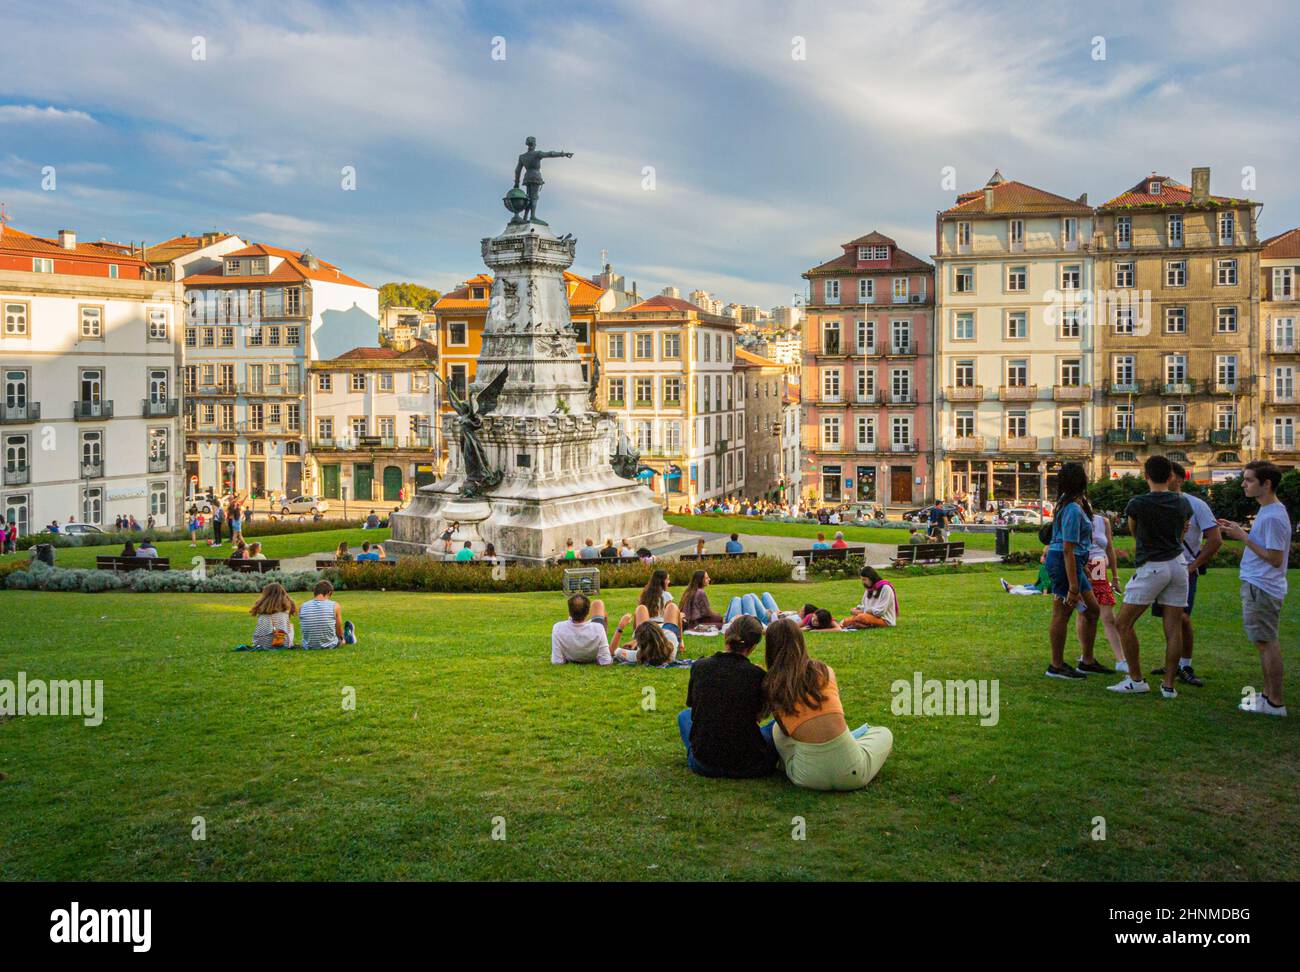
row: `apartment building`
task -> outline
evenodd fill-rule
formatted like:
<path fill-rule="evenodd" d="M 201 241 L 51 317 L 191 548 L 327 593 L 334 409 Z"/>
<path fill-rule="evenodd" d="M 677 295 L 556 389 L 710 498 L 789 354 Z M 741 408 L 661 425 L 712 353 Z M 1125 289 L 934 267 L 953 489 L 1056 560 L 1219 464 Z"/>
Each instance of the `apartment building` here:
<path fill-rule="evenodd" d="M 745 373 L 735 371 L 735 320 L 706 312 L 691 302 L 661 294 L 619 311 L 599 314 L 598 326 L 601 379 L 598 404 L 615 415 L 621 428 L 640 451 L 643 464 L 657 471 L 652 486 L 665 505 L 676 509 L 709 498 L 745 493 Z"/>
<path fill-rule="evenodd" d="M 332 358 L 308 363 L 309 383 L 308 416 L 310 465 L 321 496 L 332 501 L 347 497 L 358 502 L 381 501 L 393 504 L 410 497 L 416 488 L 434 481 L 438 431 L 432 417 L 437 414 L 436 350 L 432 344 L 416 340 L 404 352 L 391 347 L 357 347 Z"/>
<path fill-rule="evenodd" d="M 1297 440 L 1297 426 L 1300 422 L 1300 398 L 1297 394 L 1296 379 L 1300 364 L 1300 345 L 1297 341 L 1297 324 L 1300 318 L 1300 227 L 1265 240 L 1260 253 L 1261 281 L 1261 315 L 1262 334 L 1257 346 L 1262 350 L 1262 360 L 1258 372 L 1262 386 L 1260 454 L 1291 469 L 1300 463 L 1300 445 Z"/>
<path fill-rule="evenodd" d="M 1190 187 L 1154 172 L 1097 209 L 1097 277 L 1098 359 L 1106 389 L 1100 413 L 1106 431 L 1099 454 L 1106 475 L 1137 474 L 1146 456 L 1154 450 L 1181 461 L 1198 481 L 1229 477 L 1256 452 L 1261 386 L 1254 380 L 1259 359 L 1259 275 L 1261 246 L 1256 236 L 1257 204 L 1249 200 L 1210 195 L 1210 169 L 1195 168 Z M 1271 387 L 1265 399 L 1271 406 L 1288 404 Z"/>
<path fill-rule="evenodd" d="M 780 495 L 783 500 L 796 500 L 803 494 L 801 489 L 803 464 L 802 449 L 802 427 L 800 393 L 800 383 L 798 378 L 787 375 L 783 387 L 783 401 L 781 427 L 781 444 L 783 488 Z"/>
<path fill-rule="evenodd" d="M 462 398 L 475 377 L 478 359 L 482 349 L 482 336 L 493 284 L 493 276 L 481 273 L 441 297 L 435 304 L 437 373 Z M 571 321 L 576 334 L 577 352 L 581 360 L 584 380 L 590 380 L 592 363 L 595 355 L 596 313 L 614 308 L 616 301 L 614 293 L 579 275 L 565 271 L 564 276 L 568 293 Z M 446 414 L 452 413 L 446 394 L 440 394 L 441 411 Z M 440 471 L 447 458 L 444 443 L 439 457 Z"/>
<path fill-rule="evenodd" d="M 80 243 L 71 229 L 47 240 L 0 223 L 0 369 L 4 377 L 4 396 L 0 406 L 0 430 L 5 448 L 0 503 L 5 519 L 25 534 L 40 530 L 52 520 L 109 524 L 119 515 L 132 515 L 142 522 L 151 514 L 160 528 L 177 524 L 182 482 L 178 467 L 178 408 L 176 380 L 181 359 L 175 329 L 184 316 L 180 289 L 175 283 L 154 280 L 147 262 L 134 249 L 110 243 Z"/>
<path fill-rule="evenodd" d="M 877 503 L 898 507 L 916 503 L 932 495 L 931 471 L 934 303 L 934 269 L 929 263 L 899 248 L 894 240 L 876 231 L 845 243 L 839 256 L 802 274 L 810 283 L 802 339 L 802 451 L 809 480 L 802 484 L 807 501 L 825 503 Z"/>
<path fill-rule="evenodd" d="M 969 495 L 980 505 L 990 501 L 1027 502 L 1054 497 L 1062 461 L 1082 462 L 1093 473 L 1093 337 L 1087 321 L 1095 268 L 1090 246 L 1094 219 L 1085 194 L 1074 200 L 994 173 L 983 188 L 958 195 L 954 206 L 938 214 L 936 227 L 939 306 L 936 323 L 936 460 L 939 496 Z"/>
<path fill-rule="evenodd" d="M 738 348 L 735 352 L 735 373 L 744 376 L 744 453 L 746 460 L 744 475 L 744 492 L 747 498 L 780 501 L 786 485 L 785 452 L 785 429 L 787 380 L 785 367 L 777 362 Z"/>
<path fill-rule="evenodd" d="M 259 243 L 223 253 L 212 268 L 187 271 L 181 279 L 188 307 L 184 336 L 184 418 L 186 476 L 192 488 L 247 492 L 256 497 L 279 491 L 293 495 L 320 491 L 306 462 L 307 437 L 305 368 L 310 364 L 377 341 L 378 292 L 307 251 L 300 253 Z"/>

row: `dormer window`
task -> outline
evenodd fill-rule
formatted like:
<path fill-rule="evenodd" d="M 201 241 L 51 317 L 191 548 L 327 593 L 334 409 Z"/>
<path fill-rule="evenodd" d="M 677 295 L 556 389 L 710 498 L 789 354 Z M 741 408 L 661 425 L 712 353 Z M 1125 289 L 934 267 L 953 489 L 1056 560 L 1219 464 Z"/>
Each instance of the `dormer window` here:
<path fill-rule="evenodd" d="M 860 262 L 870 260 L 870 248 L 866 246 L 859 246 L 857 249 L 857 258 Z"/>
<path fill-rule="evenodd" d="M 238 275 L 240 272 L 240 261 L 237 259 L 227 259 L 225 262 L 225 276 Z"/>
<path fill-rule="evenodd" d="M 1162 190 L 1162 182 L 1159 180 L 1151 180 L 1149 184 L 1149 194 L 1155 196 L 1160 195 Z"/>
<path fill-rule="evenodd" d="M 251 261 L 250 268 L 250 272 L 254 275 L 264 275 L 267 271 L 267 262 L 266 258 L 258 258 Z"/>
<path fill-rule="evenodd" d="M 472 299 L 476 300 L 480 300 L 484 299 L 485 293 L 485 289 L 480 286 L 472 288 Z"/>

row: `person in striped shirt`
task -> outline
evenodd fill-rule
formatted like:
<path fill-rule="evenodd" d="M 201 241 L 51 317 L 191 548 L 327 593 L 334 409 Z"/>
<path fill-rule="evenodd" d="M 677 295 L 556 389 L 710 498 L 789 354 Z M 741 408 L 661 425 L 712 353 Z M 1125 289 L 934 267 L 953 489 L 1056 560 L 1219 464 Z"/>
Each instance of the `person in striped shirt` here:
<path fill-rule="evenodd" d="M 294 630 L 292 617 L 298 609 L 282 585 L 272 582 L 264 587 L 258 600 L 249 612 L 257 619 L 253 639 L 253 647 L 262 649 L 291 647 L 294 643 Z"/>
<path fill-rule="evenodd" d="M 331 597 L 335 589 L 328 580 L 322 580 L 314 587 L 314 597 L 303 605 L 299 611 L 303 648 L 308 649 L 334 648 L 340 643 L 357 644 L 353 622 L 342 620 L 341 607 Z"/>

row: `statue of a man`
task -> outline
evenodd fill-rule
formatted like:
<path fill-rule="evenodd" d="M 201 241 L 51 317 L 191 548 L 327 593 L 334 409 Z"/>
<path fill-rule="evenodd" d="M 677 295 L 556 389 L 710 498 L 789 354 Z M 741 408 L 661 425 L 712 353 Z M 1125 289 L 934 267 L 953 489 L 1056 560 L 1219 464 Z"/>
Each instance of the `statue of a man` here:
<path fill-rule="evenodd" d="M 544 183 L 541 172 L 541 160 L 545 158 L 573 157 L 573 152 L 551 151 L 537 151 L 536 146 L 536 139 L 530 136 L 526 139 L 527 151 L 519 156 L 514 177 L 514 187 L 519 188 L 522 174 L 523 185 L 527 193 L 527 205 L 521 216 L 523 221 L 531 222 L 536 221 L 537 200 L 541 187 Z"/>

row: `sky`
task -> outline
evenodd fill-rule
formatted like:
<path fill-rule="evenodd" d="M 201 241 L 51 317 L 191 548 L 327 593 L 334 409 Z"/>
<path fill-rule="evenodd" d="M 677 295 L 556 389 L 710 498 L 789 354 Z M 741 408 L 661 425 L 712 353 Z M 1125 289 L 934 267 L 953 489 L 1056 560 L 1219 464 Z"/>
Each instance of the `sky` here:
<path fill-rule="evenodd" d="M 1300 225 L 1297 19 L 1286 3 L 1206 4 L 874 2 L 783 0 L 605 0 L 601 2 L 210 2 L 172 6 L 0 1 L 6 43 L 0 63 L 0 196 L 15 227 L 43 236 L 74 228 L 82 238 L 148 242 L 214 229 L 313 253 L 372 285 L 403 279 L 446 290 L 483 269 L 478 241 L 501 231 L 508 216 L 501 202 L 526 135 L 575 157 L 546 161 L 538 216 L 578 239 L 575 272 L 598 273 L 602 255 L 646 296 L 669 284 L 763 307 L 791 303 L 804 289 L 801 272 L 840 254 L 840 244 L 877 229 L 922 258 L 933 254 L 934 214 L 993 173 L 1097 204 L 1156 172 L 1189 183 L 1192 165 L 1212 166 L 1212 192 L 1261 201 L 1261 237 Z"/>

